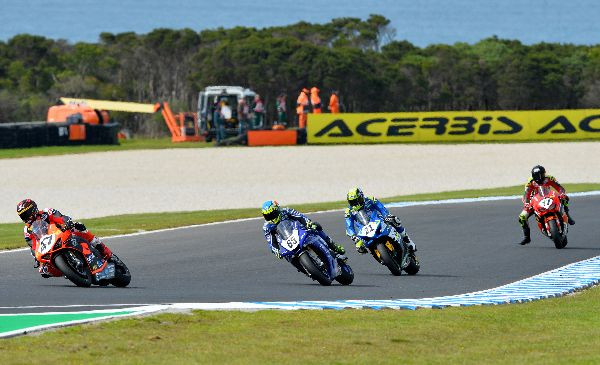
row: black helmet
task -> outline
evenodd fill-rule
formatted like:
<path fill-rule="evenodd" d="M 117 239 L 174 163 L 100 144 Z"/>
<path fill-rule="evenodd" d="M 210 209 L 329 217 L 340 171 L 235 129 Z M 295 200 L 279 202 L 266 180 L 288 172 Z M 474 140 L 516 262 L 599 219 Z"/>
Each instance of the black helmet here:
<path fill-rule="evenodd" d="M 541 184 L 543 183 L 545 179 L 545 175 L 546 171 L 544 167 L 540 165 L 537 165 L 532 168 L 531 172 L 532 176 L 533 179 L 536 183 Z"/>
<path fill-rule="evenodd" d="M 18 203 L 17 208 L 17 213 L 24 223 L 32 223 L 38 213 L 38 209 L 37 205 L 33 200 L 29 199 L 25 199 Z"/>

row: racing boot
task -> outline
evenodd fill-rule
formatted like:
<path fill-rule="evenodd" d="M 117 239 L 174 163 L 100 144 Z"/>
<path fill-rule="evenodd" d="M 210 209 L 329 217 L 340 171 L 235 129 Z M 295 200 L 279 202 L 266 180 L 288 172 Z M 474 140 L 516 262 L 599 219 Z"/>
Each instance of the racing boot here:
<path fill-rule="evenodd" d="M 417 250 L 415 243 L 414 243 L 408 235 L 404 232 L 404 234 L 402 237 L 403 242 L 407 245 L 408 248 L 412 250 L 412 252 L 416 252 Z"/>
<path fill-rule="evenodd" d="M 530 229 L 528 225 L 524 225 L 523 228 L 524 239 L 520 242 L 518 243 L 521 245 L 525 245 L 531 242 L 530 233 Z"/>
<path fill-rule="evenodd" d="M 110 249 L 102 242 L 96 237 L 94 237 L 90 243 L 90 244 L 98 250 L 105 260 L 110 260 L 112 256 L 112 253 Z"/>
<path fill-rule="evenodd" d="M 568 220 L 568 224 L 571 225 L 575 225 L 575 221 L 574 220 L 571 216 L 569 212 L 568 204 L 567 206 L 565 203 L 564 208 L 564 210 L 567 216 Z"/>

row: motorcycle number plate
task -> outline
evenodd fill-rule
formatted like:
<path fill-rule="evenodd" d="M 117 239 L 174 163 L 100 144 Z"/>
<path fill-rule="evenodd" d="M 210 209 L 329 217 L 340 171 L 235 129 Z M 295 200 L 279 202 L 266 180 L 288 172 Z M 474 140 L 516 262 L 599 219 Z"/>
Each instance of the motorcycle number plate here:
<path fill-rule="evenodd" d="M 47 236 L 43 236 L 39 242 L 37 249 L 38 252 L 42 254 L 46 254 L 53 247 L 56 240 L 56 236 L 54 235 L 45 235 Z"/>
<path fill-rule="evenodd" d="M 366 225 L 361 228 L 360 234 L 361 236 L 370 237 L 374 236 L 378 225 L 378 222 L 374 221 Z"/>
<path fill-rule="evenodd" d="M 539 206 L 543 208 L 544 209 L 549 209 L 553 204 L 553 200 L 550 198 L 545 198 L 539 202 Z"/>
<path fill-rule="evenodd" d="M 300 242 L 299 241 L 299 235 L 297 230 L 294 230 L 294 233 L 284 241 L 283 242 L 284 247 L 289 251 L 291 251 L 297 248 Z"/>

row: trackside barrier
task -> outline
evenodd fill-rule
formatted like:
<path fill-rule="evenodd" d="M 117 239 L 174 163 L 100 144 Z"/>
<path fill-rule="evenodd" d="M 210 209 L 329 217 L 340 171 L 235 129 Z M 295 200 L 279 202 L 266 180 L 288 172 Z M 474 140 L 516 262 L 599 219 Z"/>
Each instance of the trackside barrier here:
<path fill-rule="evenodd" d="M 0 124 L 0 148 L 20 148 L 44 146 L 54 146 L 76 144 L 119 144 L 117 135 L 120 127 L 118 123 L 113 123 L 93 125 L 89 124 L 31 122 L 29 123 L 10 123 Z"/>
<path fill-rule="evenodd" d="M 282 145 L 293 145 L 297 144 L 297 130 L 249 130 L 248 133 L 248 146 Z"/>
<path fill-rule="evenodd" d="M 508 111 L 478 111 L 375 113 L 309 114 L 307 128 L 308 144 L 338 143 L 437 142 L 528 141 L 573 140 L 600 139 L 600 109 L 576 109 L 572 110 Z"/>

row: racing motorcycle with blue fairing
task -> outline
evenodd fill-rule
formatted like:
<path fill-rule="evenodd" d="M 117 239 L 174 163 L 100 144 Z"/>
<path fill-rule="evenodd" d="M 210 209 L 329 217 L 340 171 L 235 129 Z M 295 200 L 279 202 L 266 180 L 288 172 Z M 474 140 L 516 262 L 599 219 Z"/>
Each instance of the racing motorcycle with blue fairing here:
<path fill-rule="evenodd" d="M 414 252 L 408 248 L 395 228 L 388 224 L 380 217 L 376 211 L 369 212 L 364 209 L 360 209 L 356 215 L 356 223 L 358 227 L 357 236 L 363 240 L 367 249 L 378 262 L 386 266 L 393 275 L 398 276 L 404 271 L 409 275 L 414 275 L 420 270 L 420 264 Z"/>
<path fill-rule="evenodd" d="M 343 285 L 348 285 L 352 283 L 354 276 L 352 269 L 343 259 L 334 257 L 325 243 L 322 238 L 302 226 L 299 222 L 290 220 L 284 220 L 277 225 L 276 231 L 279 242 L 281 256 L 294 265 L 297 269 L 324 286 L 329 286 L 334 280 Z"/>

